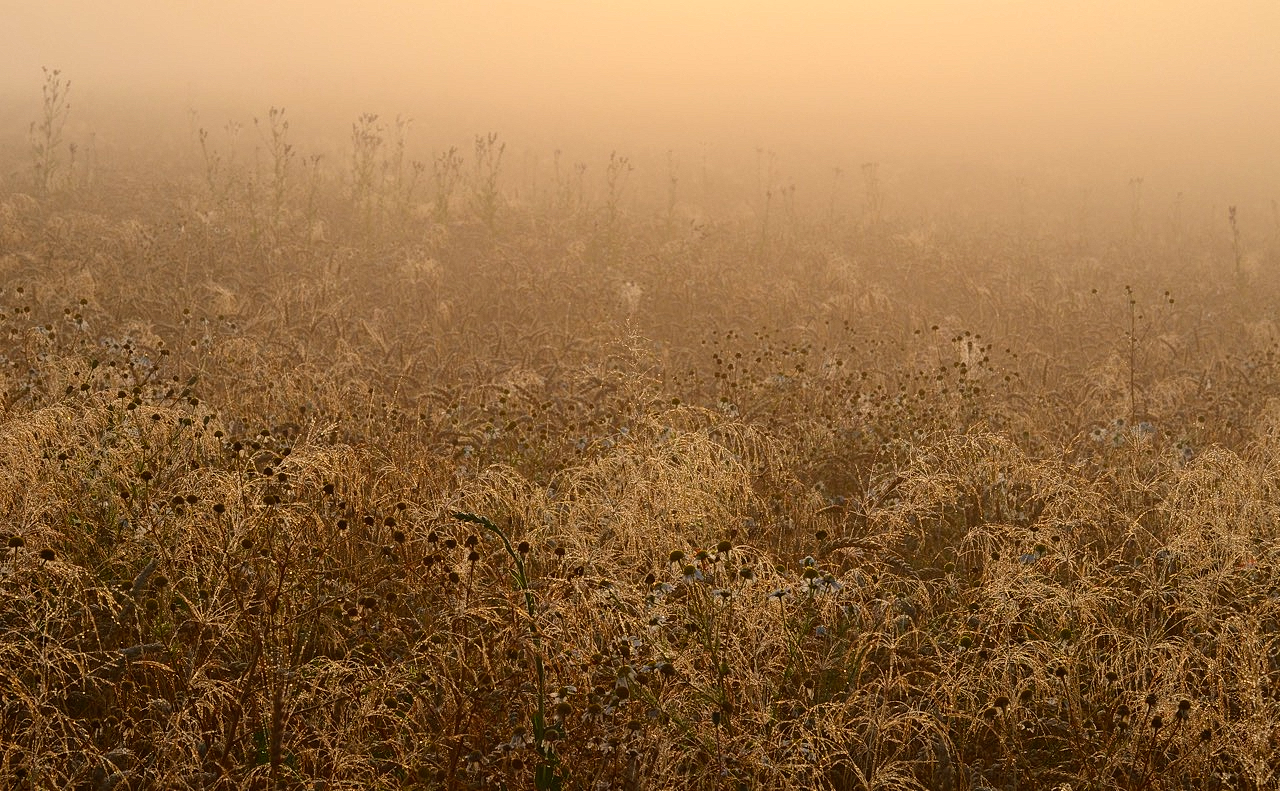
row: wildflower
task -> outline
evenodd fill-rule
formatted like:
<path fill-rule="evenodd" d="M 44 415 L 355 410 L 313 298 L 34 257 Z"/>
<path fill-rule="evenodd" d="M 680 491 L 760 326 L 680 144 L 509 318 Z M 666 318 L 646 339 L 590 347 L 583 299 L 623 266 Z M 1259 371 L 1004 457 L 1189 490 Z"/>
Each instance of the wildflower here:
<path fill-rule="evenodd" d="M 518 750 L 531 743 L 526 729 L 522 726 L 518 726 L 513 730 L 513 734 L 507 745 L 514 750 Z"/>
<path fill-rule="evenodd" d="M 632 665 L 624 663 L 619 665 L 615 668 L 615 676 L 619 686 L 626 686 L 637 680 L 637 673 Z"/>
<path fill-rule="evenodd" d="M 688 564 L 683 567 L 682 572 L 682 579 L 687 584 L 702 580 L 704 577 L 702 572 L 692 564 Z"/>

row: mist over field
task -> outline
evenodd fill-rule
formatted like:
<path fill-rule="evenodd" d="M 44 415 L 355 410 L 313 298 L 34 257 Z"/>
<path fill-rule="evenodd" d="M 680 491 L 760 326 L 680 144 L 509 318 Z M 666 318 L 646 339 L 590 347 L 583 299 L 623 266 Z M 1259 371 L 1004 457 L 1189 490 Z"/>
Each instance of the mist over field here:
<path fill-rule="evenodd" d="M 1280 770 L 1280 3 L 909 0 L 870 2 L 428 2 L 0 0 L 0 788 L 24 791 L 191 791 L 788 789 L 908 791 L 1275 791 Z"/>
<path fill-rule="evenodd" d="M 1265 199 L 1280 175 L 1275 141 L 1280 138 L 1280 8 L 1270 2 L 958 2 L 943 0 L 892 2 L 507 2 L 219 2 L 6 2 L 4 44 L 0 51 L 0 94 L 6 98 L 5 135 L 21 129 L 36 110 L 41 66 L 60 69 L 76 84 L 76 129 L 184 130 L 193 109 L 207 127 L 263 115 L 270 105 L 289 109 L 300 141 L 342 142 L 351 119 L 364 112 L 415 119 L 412 144 L 428 149 L 468 142 L 473 134 L 497 132 L 517 150 L 622 153 L 659 162 L 666 149 L 680 151 L 688 167 L 708 149 L 749 171 L 756 147 L 778 152 L 786 178 L 802 180 L 809 194 L 826 192 L 829 169 L 876 161 L 919 176 L 971 167 L 969 180 L 1022 178 L 1044 186 L 1114 188 L 1137 176 L 1162 197 L 1214 191 L 1213 200 Z"/>

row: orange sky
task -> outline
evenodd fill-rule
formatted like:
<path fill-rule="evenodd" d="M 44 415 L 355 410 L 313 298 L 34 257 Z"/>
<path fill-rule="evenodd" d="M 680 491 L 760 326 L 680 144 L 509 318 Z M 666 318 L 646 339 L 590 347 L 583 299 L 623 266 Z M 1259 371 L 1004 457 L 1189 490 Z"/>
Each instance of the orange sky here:
<path fill-rule="evenodd" d="M 1276 158 L 1280 131 L 1280 1 L 1190 2 L 1183 0 L 894 0 L 890 2 L 741 0 L 565 0 L 561 2 L 386 0 L 0 0 L 0 93 L 37 102 L 41 65 L 58 66 L 73 79 L 78 100 L 92 107 L 122 93 L 164 96 L 163 108 L 242 106 L 252 115 L 272 104 L 349 121 L 358 112 L 405 113 L 454 135 L 492 129 L 544 140 L 608 138 L 618 145 L 730 142 L 752 145 L 862 148 L 927 154 L 1036 155 L 1061 151 L 1109 156 Z"/>

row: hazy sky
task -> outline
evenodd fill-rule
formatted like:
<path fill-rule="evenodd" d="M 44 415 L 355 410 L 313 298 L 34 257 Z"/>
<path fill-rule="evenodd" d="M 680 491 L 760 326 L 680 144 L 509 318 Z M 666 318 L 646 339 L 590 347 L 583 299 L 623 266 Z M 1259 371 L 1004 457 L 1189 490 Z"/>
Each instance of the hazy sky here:
<path fill-rule="evenodd" d="M 123 94 L 166 97 L 157 105 L 175 111 L 242 105 L 249 116 L 282 104 L 294 114 L 331 114 L 340 132 L 359 111 L 413 115 L 418 125 L 465 134 L 489 130 L 546 141 L 597 139 L 665 147 L 683 142 L 836 148 L 992 156 L 1098 152 L 1099 156 L 1199 157 L 1232 162 L 1280 158 L 1280 3 L 1275 0 L 1025 0 L 815 0 L 550 0 L 546 2 L 483 0 L 0 0 L 0 93 L 36 103 L 42 64 L 60 68 L 73 80 L 78 101 L 92 109 Z"/>

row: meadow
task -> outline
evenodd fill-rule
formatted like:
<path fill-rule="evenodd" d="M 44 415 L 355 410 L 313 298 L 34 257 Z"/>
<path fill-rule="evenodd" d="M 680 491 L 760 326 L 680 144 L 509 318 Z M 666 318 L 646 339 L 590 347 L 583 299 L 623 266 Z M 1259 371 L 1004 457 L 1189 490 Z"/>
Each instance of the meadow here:
<path fill-rule="evenodd" d="M 701 212 L 690 166 L 644 209 L 627 158 L 544 168 L 540 187 L 524 183 L 498 135 L 413 162 L 395 125 L 371 115 L 356 120 L 341 158 L 308 157 L 276 109 L 239 137 L 198 129 L 174 160 L 121 150 L 98 161 L 60 138 L 66 114 L 55 73 L 40 120 L 0 187 L 0 786 L 17 789 L 648 789 L 1268 789 L 1280 782 L 1280 333 L 1280 230 L 1222 207 L 1169 224 L 1156 212 L 1100 218 L 1088 233 L 1032 222 L 918 222 L 864 169 L 865 194 L 837 212 L 791 210 L 785 184 L 747 190 L 748 214 Z"/>

